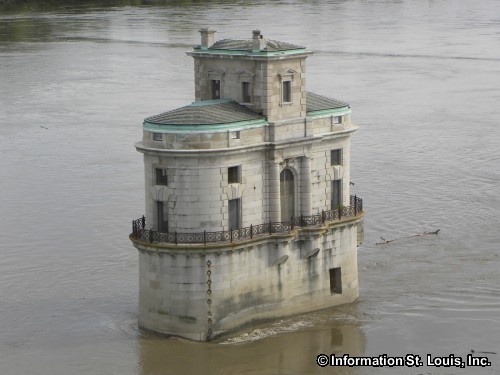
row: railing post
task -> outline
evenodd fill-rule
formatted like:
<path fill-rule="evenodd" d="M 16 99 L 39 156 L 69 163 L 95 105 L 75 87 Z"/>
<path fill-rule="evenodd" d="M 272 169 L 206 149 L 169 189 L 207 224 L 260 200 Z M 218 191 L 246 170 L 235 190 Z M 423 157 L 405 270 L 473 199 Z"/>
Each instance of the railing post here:
<path fill-rule="evenodd" d="M 203 236 L 204 240 L 204 244 L 206 247 L 206 230 L 204 230 L 204 238 Z"/>
<path fill-rule="evenodd" d="M 253 236 L 253 226 L 251 223 L 250 230 L 250 237 L 252 240 Z"/>
<path fill-rule="evenodd" d="M 149 232 L 149 237 L 150 243 L 153 243 L 153 232 L 152 228 Z"/>
<path fill-rule="evenodd" d="M 137 238 L 136 233 L 135 224 L 135 220 L 132 220 L 132 229 L 133 237 L 136 238 Z"/>
<path fill-rule="evenodd" d="M 339 206 L 338 211 L 339 220 L 341 219 L 342 215 L 342 208 L 343 207 Z"/>
<path fill-rule="evenodd" d="M 177 245 L 178 244 L 177 237 L 177 233 L 175 230 L 174 234 L 175 244 Z"/>
<path fill-rule="evenodd" d="M 270 219 L 269 226 L 269 233 L 271 236 L 272 232 L 272 222 Z"/>
<path fill-rule="evenodd" d="M 230 241 L 232 244 L 233 240 L 233 231 L 231 227 L 230 229 Z"/>
<path fill-rule="evenodd" d="M 141 219 L 142 229 L 145 229 L 145 216 L 143 215 Z"/>
<path fill-rule="evenodd" d="M 357 216 L 357 198 L 355 194 L 354 199 L 354 216 Z"/>
<path fill-rule="evenodd" d="M 294 218 L 292 215 L 291 220 L 291 230 L 295 229 L 294 228 Z"/>
<path fill-rule="evenodd" d="M 304 227 L 304 223 L 303 216 L 302 213 L 300 217 L 301 219 L 300 218 L 301 227 Z"/>
<path fill-rule="evenodd" d="M 326 223 L 325 222 L 325 214 L 323 209 L 322 211 L 322 215 L 321 213 L 322 220 L 322 224 Z"/>

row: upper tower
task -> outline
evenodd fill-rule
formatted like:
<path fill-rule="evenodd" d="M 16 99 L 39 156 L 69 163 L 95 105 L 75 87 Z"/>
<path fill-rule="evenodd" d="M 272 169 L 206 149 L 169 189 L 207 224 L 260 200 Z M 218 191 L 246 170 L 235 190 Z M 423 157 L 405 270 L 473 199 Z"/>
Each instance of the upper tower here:
<path fill-rule="evenodd" d="M 218 99 L 232 99 L 246 106 L 255 112 L 266 117 L 269 122 L 306 117 L 306 95 L 305 68 L 306 58 L 313 53 L 304 47 L 288 43 L 266 39 L 259 30 L 253 30 L 252 39 L 242 40 L 226 39 L 214 42 L 215 30 L 204 28 L 200 30 L 201 36 L 201 45 L 197 46 L 187 54 L 194 58 L 195 82 L 195 100 L 200 101 Z"/>

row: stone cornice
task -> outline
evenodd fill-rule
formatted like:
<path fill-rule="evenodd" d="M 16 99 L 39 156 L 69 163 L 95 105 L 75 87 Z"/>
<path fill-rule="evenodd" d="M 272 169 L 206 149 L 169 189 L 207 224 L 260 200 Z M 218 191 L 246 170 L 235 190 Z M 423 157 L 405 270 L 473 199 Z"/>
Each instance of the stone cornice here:
<path fill-rule="evenodd" d="M 251 51 L 225 50 L 206 50 L 198 49 L 200 50 L 189 51 L 185 52 L 188 56 L 200 58 L 237 58 L 240 60 L 278 60 L 294 58 L 305 58 L 313 54 L 314 52 L 303 49 L 282 51 L 272 51 L 268 52 L 262 51 L 257 52 Z"/>
<path fill-rule="evenodd" d="M 143 145 L 142 141 L 135 143 L 135 146 L 138 152 L 144 153 L 150 155 L 163 155 L 189 157 L 202 157 L 203 155 L 216 154 L 218 153 L 227 155 L 229 154 L 253 151 L 259 151 L 269 149 L 273 149 L 273 150 L 285 148 L 292 146 L 309 145 L 313 143 L 321 142 L 325 139 L 340 138 L 345 137 L 351 133 L 355 132 L 358 128 L 357 126 L 351 126 L 350 128 L 343 130 L 304 137 L 271 142 L 265 142 L 254 144 L 232 147 L 212 149 L 163 149 L 147 147 Z"/>

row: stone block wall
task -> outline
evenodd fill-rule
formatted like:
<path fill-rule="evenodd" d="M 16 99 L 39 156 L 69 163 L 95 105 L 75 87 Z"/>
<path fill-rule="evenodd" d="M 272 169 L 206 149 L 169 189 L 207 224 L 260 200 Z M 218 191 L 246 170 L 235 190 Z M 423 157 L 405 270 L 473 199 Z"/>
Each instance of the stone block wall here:
<path fill-rule="evenodd" d="M 283 141 L 296 139 L 305 137 L 307 133 L 306 125 L 304 118 L 300 121 L 277 123 L 270 124 L 270 141 L 278 142 Z"/>
<path fill-rule="evenodd" d="M 210 80 L 216 79 L 221 81 L 221 98 L 229 98 L 243 103 L 241 82 L 250 82 L 251 103 L 244 103 L 258 113 L 262 113 L 270 121 L 278 121 L 288 118 L 298 118 L 306 116 L 306 83 L 305 74 L 306 64 L 305 60 L 307 56 L 281 58 L 268 60 L 238 57 L 230 55 L 215 55 L 209 56 L 196 56 L 194 65 L 195 77 L 195 101 L 212 99 L 211 95 Z M 283 103 L 282 97 L 282 81 L 291 81 L 291 92 L 292 100 L 288 103 Z"/>
<path fill-rule="evenodd" d="M 345 206 L 349 205 L 350 191 L 350 131 L 326 133 L 308 137 L 303 136 L 304 124 L 300 122 L 285 122 L 272 126 L 277 133 L 276 137 L 283 137 L 274 150 L 272 163 L 280 164 L 272 184 L 269 174 L 269 155 L 264 143 L 260 142 L 264 135 L 264 127 L 241 130 L 240 139 L 232 139 L 233 146 L 213 152 L 194 152 L 176 154 L 174 149 L 166 153 L 145 153 L 146 213 L 150 227 L 156 228 L 156 201 L 162 201 L 168 205 L 169 231 L 187 232 L 220 231 L 229 229 L 228 199 L 241 199 L 241 226 L 245 227 L 271 221 L 286 221 L 291 218 L 279 218 L 279 207 L 273 211 L 270 200 L 279 201 L 279 173 L 285 168 L 291 167 L 296 179 L 295 197 L 296 201 L 295 216 L 316 214 L 336 208 L 331 206 L 332 192 L 332 180 L 342 180 L 342 199 Z M 241 182 L 234 184 L 228 184 L 228 167 L 240 166 Z M 155 168 L 167 169 L 168 186 L 157 186 L 155 180 Z M 342 164 L 333 166 L 331 162 L 331 151 L 335 149 L 342 149 Z M 329 118 L 312 120 L 308 126 L 320 128 L 322 123 L 328 123 Z M 257 140 L 256 149 L 244 149 L 245 143 Z M 182 144 L 185 148 L 192 134 L 184 137 Z M 310 160 L 310 166 L 302 165 L 305 157 Z M 200 141 L 202 135 L 198 134 L 194 142 Z M 272 191 L 278 192 L 278 197 L 270 195 Z"/>
<path fill-rule="evenodd" d="M 342 180 L 342 199 L 345 206 L 349 206 L 350 194 L 350 139 L 347 134 L 346 136 L 323 141 L 311 150 L 311 154 L 312 212 L 315 214 L 321 213 L 322 210 L 327 211 L 335 208 L 331 208 L 331 201 L 332 197 L 331 184 L 332 180 Z M 335 149 L 342 149 L 342 155 L 343 163 L 339 166 L 331 166 L 331 151 Z"/>
<path fill-rule="evenodd" d="M 218 154 L 205 156 L 195 155 L 188 157 L 165 157 L 145 155 L 145 179 L 147 227 L 157 230 L 156 223 L 157 219 L 156 202 L 161 201 L 168 205 L 169 231 L 187 232 L 220 231 L 229 229 L 228 216 L 228 199 L 241 199 L 242 221 L 242 227 L 263 223 L 267 221 L 265 206 L 266 206 L 265 191 L 266 166 L 264 160 L 264 151 L 234 153 L 230 156 Z M 162 186 L 156 185 L 155 168 L 167 169 L 168 186 Z M 239 183 L 228 183 L 228 167 L 239 166 L 241 179 Z"/>
<path fill-rule="evenodd" d="M 337 132 L 349 129 L 351 125 L 350 121 L 350 117 L 349 113 L 344 115 L 333 115 L 326 117 L 318 118 L 310 121 L 311 126 L 309 128 L 308 135 L 318 135 L 333 132 Z M 337 117 L 342 117 L 341 123 L 336 121 L 338 121 Z"/>
<path fill-rule="evenodd" d="M 300 58 L 289 58 L 281 60 L 273 60 L 264 65 L 264 75 L 266 95 L 263 104 L 263 113 L 267 118 L 271 122 L 279 121 L 284 119 L 303 118 L 306 116 L 306 103 L 305 99 L 306 91 L 306 82 L 305 77 L 306 61 L 304 56 Z M 282 82 L 286 80 L 291 80 L 292 100 L 290 103 L 283 103 L 282 98 Z"/>
<path fill-rule="evenodd" d="M 208 247 L 154 247 L 148 244 L 136 243 L 139 253 L 140 300 L 139 321 L 141 326 L 159 332 L 183 336 L 197 340 L 205 340 L 209 328 L 216 334 L 224 333 L 248 323 L 277 318 L 351 302 L 358 298 L 357 259 L 357 218 L 330 225 L 327 229 L 310 228 L 296 231 L 289 235 L 274 236 L 237 244 L 230 244 Z M 330 269 L 341 267 L 341 293 L 331 292 Z M 311 256 L 315 249 L 320 250 Z"/>
<path fill-rule="evenodd" d="M 242 103 L 242 96 L 241 81 L 250 82 L 251 93 L 256 93 L 260 89 L 259 82 L 255 77 L 258 62 L 251 60 L 236 59 L 232 56 L 226 56 L 223 58 L 217 57 L 199 57 L 195 58 L 195 101 L 211 100 L 210 79 L 220 79 L 221 83 L 221 98 L 232 99 Z"/>
<path fill-rule="evenodd" d="M 161 130 L 162 138 L 160 142 L 153 139 L 154 131 L 143 131 L 143 140 L 142 142 L 145 147 L 170 150 L 191 150 L 214 149 L 219 149 L 264 143 L 266 136 L 266 125 L 261 125 L 253 127 L 246 127 L 244 126 L 232 128 L 228 130 L 215 131 L 211 130 L 204 131 L 204 130 L 188 132 Z M 238 130 L 240 133 L 240 139 L 231 139 L 231 133 Z"/>

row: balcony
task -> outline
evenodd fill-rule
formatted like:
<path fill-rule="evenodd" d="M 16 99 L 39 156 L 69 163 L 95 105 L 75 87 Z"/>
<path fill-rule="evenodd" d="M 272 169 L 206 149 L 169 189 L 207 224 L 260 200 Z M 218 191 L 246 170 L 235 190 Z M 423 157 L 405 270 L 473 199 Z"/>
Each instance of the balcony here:
<path fill-rule="evenodd" d="M 288 234 L 299 228 L 310 227 L 321 227 L 334 222 L 349 218 L 354 218 L 362 216 L 363 212 L 363 204 L 362 199 L 355 196 L 350 196 L 350 205 L 336 210 L 324 211 L 320 214 L 309 216 L 292 217 L 290 221 L 282 222 L 269 222 L 238 229 L 232 229 L 227 231 L 186 233 L 176 232 L 164 233 L 146 229 L 146 219 L 143 215 L 141 218 L 132 221 L 132 233 L 129 235 L 131 240 L 151 243 L 186 244 L 206 244 L 243 241 L 275 234 Z"/>

